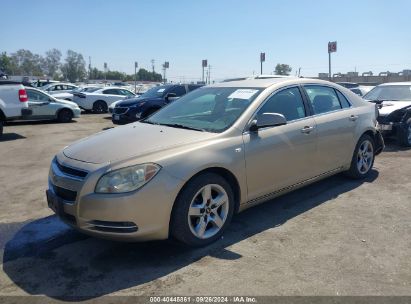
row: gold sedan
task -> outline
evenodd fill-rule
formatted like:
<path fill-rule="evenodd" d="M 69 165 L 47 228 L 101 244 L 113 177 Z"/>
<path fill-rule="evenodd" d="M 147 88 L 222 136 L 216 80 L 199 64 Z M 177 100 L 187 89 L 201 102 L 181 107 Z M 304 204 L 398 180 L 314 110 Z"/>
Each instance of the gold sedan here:
<path fill-rule="evenodd" d="M 105 131 L 72 144 L 56 155 L 51 165 L 47 195 L 49 205 L 61 219 L 76 229 L 93 236 L 130 241 L 175 238 L 192 246 L 203 246 L 220 238 L 229 224 L 234 214 L 250 207 L 339 172 L 344 172 L 351 178 L 364 178 L 370 173 L 375 157 L 383 148 L 384 144 L 378 131 L 376 119 L 378 114 L 374 104 L 366 102 L 350 91 L 336 84 L 318 80 L 295 78 L 253 79 L 225 82 L 201 88 L 184 96 L 142 121 Z"/>

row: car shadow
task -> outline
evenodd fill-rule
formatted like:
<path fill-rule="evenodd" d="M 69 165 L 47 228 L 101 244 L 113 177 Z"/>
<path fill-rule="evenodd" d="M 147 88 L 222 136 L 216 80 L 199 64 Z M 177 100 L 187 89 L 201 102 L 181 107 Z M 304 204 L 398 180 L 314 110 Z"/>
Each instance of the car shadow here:
<path fill-rule="evenodd" d="M 0 142 L 11 141 L 21 139 L 27 138 L 26 137 L 16 133 L 4 133 L 0 138 Z"/>
<path fill-rule="evenodd" d="M 3 270 L 14 283 L 30 295 L 45 295 L 59 300 L 74 301 L 91 299 L 154 281 L 170 274 L 208 256 L 225 260 L 242 259 L 241 255 L 229 249 L 228 247 L 269 229 L 279 227 L 292 219 L 366 183 L 372 182 L 378 178 L 378 172 L 373 170 L 368 178 L 363 180 L 350 180 L 340 175 L 334 176 L 247 210 L 235 216 L 223 237 L 215 243 L 203 248 L 190 248 L 172 240 L 140 243 L 120 243 L 86 237 L 62 224 L 54 215 L 32 222 L 22 223 L 15 233 L 9 233 L 9 239 L 4 241 Z"/>

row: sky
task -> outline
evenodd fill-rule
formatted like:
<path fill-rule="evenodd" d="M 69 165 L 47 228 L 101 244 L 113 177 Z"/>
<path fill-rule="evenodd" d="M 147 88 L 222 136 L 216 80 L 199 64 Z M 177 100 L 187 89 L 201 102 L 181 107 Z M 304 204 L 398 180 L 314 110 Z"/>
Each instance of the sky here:
<path fill-rule="evenodd" d="M 138 61 L 139 67 L 151 70 L 151 59 L 155 59 L 155 71 L 160 72 L 163 61 L 170 61 L 170 67 L 167 71 L 167 78 L 172 81 L 200 80 L 202 71 L 201 61 L 206 58 L 211 66 L 211 80 L 253 75 L 260 72 L 259 52 L 266 52 L 266 61 L 263 65 L 263 74 L 269 74 L 273 72 L 277 63 L 290 64 L 293 76 L 300 67 L 302 76 L 317 76 L 319 72 L 328 72 L 328 60 L 327 45 L 329 41 L 337 41 L 337 52 L 332 54 L 332 73 L 354 71 L 393 72 L 411 69 L 411 30 L 409 19 L 411 0 L 346 0 L 342 1 L 306 0 L 152 0 L 13 0 L 0 0 L 1 13 L 0 40 L 0 52 L 12 53 L 23 48 L 42 55 L 51 48 L 61 49 L 64 59 L 67 49 L 82 53 L 87 62 L 90 55 L 92 66 L 102 70 L 106 61 L 110 70 L 118 70 L 129 74 L 134 73 L 134 62 Z"/>

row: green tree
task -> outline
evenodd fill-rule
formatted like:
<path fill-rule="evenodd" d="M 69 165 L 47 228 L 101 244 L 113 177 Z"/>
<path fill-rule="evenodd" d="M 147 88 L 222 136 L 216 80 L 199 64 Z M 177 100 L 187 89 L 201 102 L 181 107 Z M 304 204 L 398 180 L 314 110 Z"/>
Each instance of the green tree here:
<path fill-rule="evenodd" d="M 17 74 L 31 76 L 40 76 L 44 75 L 42 67 L 43 63 L 43 58 L 37 54 L 33 54 L 30 50 L 21 49 L 11 55 L 11 60 L 17 68 L 14 74 Z"/>
<path fill-rule="evenodd" d="M 277 64 L 275 68 L 275 74 L 278 75 L 289 75 L 292 70 L 292 68 L 287 64 Z"/>
<path fill-rule="evenodd" d="M 54 49 L 47 51 L 45 57 L 43 61 L 43 69 L 46 75 L 50 77 L 54 77 L 56 73 L 59 69 L 61 64 L 60 62 L 62 54 L 59 50 L 54 48 Z"/>
<path fill-rule="evenodd" d="M 0 71 L 1 71 L 9 75 L 14 75 L 17 68 L 12 59 L 10 56 L 8 56 L 6 52 L 4 52 L 0 54 Z"/>
<path fill-rule="evenodd" d="M 61 68 L 63 75 L 64 78 L 69 80 L 71 82 L 82 81 L 85 79 L 86 75 L 86 64 L 82 54 L 76 52 L 72 50 L 68 50 L 67 55 L 65 59 L 65 63 Z"/>

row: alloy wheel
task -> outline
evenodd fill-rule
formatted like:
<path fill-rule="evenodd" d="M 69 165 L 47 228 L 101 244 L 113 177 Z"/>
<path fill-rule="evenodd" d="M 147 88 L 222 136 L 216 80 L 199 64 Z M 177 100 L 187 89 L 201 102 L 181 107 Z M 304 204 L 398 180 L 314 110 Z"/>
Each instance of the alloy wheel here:
<path fill-rule="evenodd" d="M 195 195 L 190 204 L 188 215 L 188 221 L 190 230 L 197 238 L 204 239 L 210 238 L 220 231 L 227 219 L 229 208 L 229 198 L 227 193 L 221 185 L 213 184 L 208 184 L 201 188 Z"/>
<path fill-rule="evenodd" d="M 357 157 L 357 167 L 358 171 L 362 174 L 365 174 L 370 170 L 373 163 L 374 154 L 373 147 L 372 143 L 368 140 L 364 140 L 361 144 L 358 150 Z"/>

